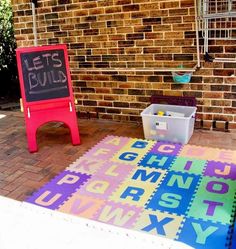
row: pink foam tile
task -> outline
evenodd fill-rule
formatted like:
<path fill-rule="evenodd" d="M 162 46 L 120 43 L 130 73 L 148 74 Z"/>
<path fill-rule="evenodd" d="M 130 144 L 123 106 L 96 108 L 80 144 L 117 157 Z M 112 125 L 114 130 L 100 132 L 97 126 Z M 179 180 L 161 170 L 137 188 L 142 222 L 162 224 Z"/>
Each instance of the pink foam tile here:
<path fill-rule="evenodd" d="M 108 136 L 100 142 L 91 149 L 85 154 L 85 156 L 96 159 L 103 160 L 107 160 L 111 158 L 115 153 L 126 145 L 131 139 L 132 138 L 124 137 L 112 136 Z"/>
<path fill-rule="evenodd" d="M 73 163 L 68 167 L 65 169 L 74 172 L 78 172 L 87 174 L 92 175 L 98 172 L 102 166 L 103 166 L 106 161 L 91 157 L 87 156 L 82 156 Z"/>
<path fill-rule="evenodd" d="M 142 207 L 137 207 L 126 204 L 117 203 L 110 201 L 108 201 L 97 213 L 94 218 L 96 220 L 107 224 L 114 225 L 126 228 L 132 228 L 139 216 L 143 209 Z"/>
<path fill-rule="evenodd" d="M 101 199 L 90 197 L 92 196 L 88 196 L 82 195 L 78 192 L 77 192 L 61 206 L 60 207 L 58 210 L 62 212 L 78 216 L 92 219 L 99 209 L 104 205 L 106 201 Z"/>
<path fill-rule="evenodd" d="M 79 193 L 83 195 L 89 196 L 95 198 L 104 199 L 108 199 L 108 198 L 111 194 L 117 187 L 120 183 L 120 180 L 117 180 L 108 176 L 102 176 L 94 175 L 85 185 L 80 188 Z"/>
<path fill-rule="evenodd" d="M 179 154 L 180 157 L 187 157 L 200 159 L 207 160 L 211 160 L 224 162 L 235 163 L 236 161 L 236 151 L 234 150 L 230 150 L 215 148 L 206 147 L 202 147 L 194 145 L 185 145 L 182 149 Z"/>
<path fill-rule="evenodd" d="M 97 171 L 96 175 L 98 176 L 105 177 L 111 181 L 117 181 L 124 180 L 137 166 L 130 165 L 122 163 L 110 161 L 105 161 Z"/>

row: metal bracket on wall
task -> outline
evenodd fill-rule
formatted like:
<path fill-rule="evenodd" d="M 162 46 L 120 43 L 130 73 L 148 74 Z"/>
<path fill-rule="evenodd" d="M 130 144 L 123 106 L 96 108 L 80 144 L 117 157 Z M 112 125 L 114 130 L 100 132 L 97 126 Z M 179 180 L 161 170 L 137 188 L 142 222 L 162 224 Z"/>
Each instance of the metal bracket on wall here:
<path fill-rule="evenodd" d="M 236 40 L 236 0 L 199 0 L 197 7 L 197 19 L 198 29 L 202 32 L 202 36 L 204 40 L 204 52 L 205 56 L 204 57 L 205 61 L 212 62 L 236 62 L 236 57 L 232 57 L 231 55 L 227 57 L 223 57 L 226 55 L 222 53 L 222 57 L 221 56 L 214 58 L 209 55 L 209 40 Z"/>
<path fill-rule="evenodd" d="M 38 1 L 36 0 L 32 0 L 32 3 L 34 3 L 35 7 L 38 7 Z"/>
<path fill-rule="evenodd" d="M 37 34 L 37 30 L 36 19 L 36 15 L 35 8 L 39 6 L 38 5 L 37 0 L 32 0 L 32 10 L 33 26 L 34 42 L 34 46 L 37 46 L 38 45 Z"/>

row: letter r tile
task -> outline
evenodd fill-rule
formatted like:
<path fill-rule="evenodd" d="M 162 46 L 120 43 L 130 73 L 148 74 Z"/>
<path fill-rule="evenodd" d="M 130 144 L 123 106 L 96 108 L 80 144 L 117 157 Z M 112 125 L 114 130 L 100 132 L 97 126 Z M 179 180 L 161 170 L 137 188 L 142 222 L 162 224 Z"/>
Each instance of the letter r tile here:
<path fill-rule="evenodd" d="M 144 207 L 144 205 L 150 197 L 155 189 L 156 188 L 155 184 L 144 182 L 137 181 L 131 180 L 127 180 L 129 181 L 126 181 L 122 184 L 119 187 L 109 198 L 109 200 L 111 200 L 115 202 L 120 202 L 120 203 L 133 205 L 139 207 Z"/>

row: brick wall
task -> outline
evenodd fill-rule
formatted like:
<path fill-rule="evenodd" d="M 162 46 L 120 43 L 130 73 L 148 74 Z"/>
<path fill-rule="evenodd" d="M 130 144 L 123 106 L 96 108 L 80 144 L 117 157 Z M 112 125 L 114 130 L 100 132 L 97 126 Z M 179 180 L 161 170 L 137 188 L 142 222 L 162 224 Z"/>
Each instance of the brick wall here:
<path fill-rule="evenodd" d="M 66 43 L 68 47 L 70 66 L 75 96 L 78 101 L 77 108 L 80 114 L 85 114 L 97 118 L 127 121 L 140 121 L 140 113 L 150 102 L 150 95 L 155 94 L 182 96 L 193 96 L 197 98 L 197 125 L 209 129 L 213 127 L 223 130 L 227 121 L 230 129 L 236 129 L 236 74 L 235 69 L 236 63 L 217 62 L 213 63 L 201 61 L 201 68 L 194 72 L 190 84 L 175 84 L 172 79 L 170 70 L 165 69 L 180 66 L 193 67 L 197 62 L 194 8 L 194 0 L 101 0 L 97 1 L 85 0 L 40 0 L 36 13 L 38 40 L 39 45 Z M 18 47 L 33 45 L 33 23 L 30 0 L 12 0 L 14 14 L 15 32 Z M 210 53 L 221 55 L 226 54 L 235 58 L 236 52 L 236 41 L 230 41 L 212 40 L 209 45 Z M 204 43 L 200 39 L 200 44 Z"/>

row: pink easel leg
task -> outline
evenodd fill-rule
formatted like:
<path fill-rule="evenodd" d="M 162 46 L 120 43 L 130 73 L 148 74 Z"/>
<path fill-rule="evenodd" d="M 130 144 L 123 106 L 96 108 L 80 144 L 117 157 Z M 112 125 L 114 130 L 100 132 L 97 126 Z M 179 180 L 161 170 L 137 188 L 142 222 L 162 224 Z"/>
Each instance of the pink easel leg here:
<path fill-rule="evenodd" d="M 72 116 L 71 117 L 67 122 L 68 127 L 70 130 L 71 141 L 73 145 L 79 145 L 80 143 L 80 138 L 78 126 L 77 119 Z"/>
<path fill-rule="evenodd" d="M 79 145 L 80 143 L 80 138 L 78 128 L 72 128 L 70 127 L 71 140 L 73 145 Z"/>
<path fill-rule="evenodd" d="M 31 128 L 27 133 L 28 147 L 30 153 L 37 152 L 38 150 L 37 144 L 37 140 L 36 136 L 37 128 L 36 130 Z"/>

